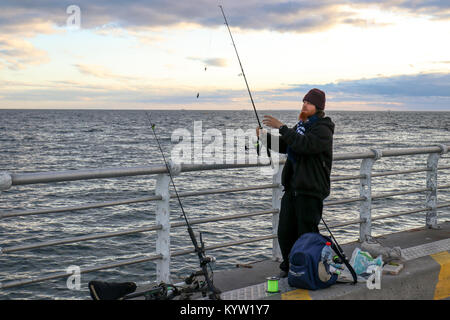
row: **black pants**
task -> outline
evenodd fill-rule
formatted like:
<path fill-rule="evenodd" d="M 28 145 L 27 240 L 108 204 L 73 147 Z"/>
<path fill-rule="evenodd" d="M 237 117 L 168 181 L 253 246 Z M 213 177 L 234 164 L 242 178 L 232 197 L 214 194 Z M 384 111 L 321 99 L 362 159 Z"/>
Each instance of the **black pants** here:
<path fill-rule="evenodd" d="M 318 225 L 322 216 L 323 202 L 320 198 L 306 195 L 296 195 L 291 191 L 286 191 L 282 197 L 278 229 L 278 239 L 283 259 L 283 261 L 280 265 L 280 269 L 287 272 L 289 269 L 289 254 L 292 247 L 296 241 L 302 234 L 310 232 L 318 232 Z"/>

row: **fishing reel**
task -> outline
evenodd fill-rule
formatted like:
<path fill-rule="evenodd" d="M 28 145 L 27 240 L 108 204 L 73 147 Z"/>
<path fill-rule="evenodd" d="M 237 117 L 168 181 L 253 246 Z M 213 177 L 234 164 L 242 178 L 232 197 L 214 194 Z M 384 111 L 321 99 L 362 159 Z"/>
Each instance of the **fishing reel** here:
<path fill-rule="evenodd" d="M 205 253 L 205 247 L 204 242 L 202 237 L 202 233 L 200 231 L 199 235 L 200 239 L 200 245 L 199 249 L 202 253 L 202 258 L 200 262 L 200 266 L 202 267 L 206 265 L 211 263 L 215 263 L 216 261 L 215 257 L 211 256 L 207 256 L 203 253 Z"/>
<path fill-rule="evenodd" d="M 209 291 L 209 298 L 213 300 L 220 300 L 220 295 L 221 291 L 214 286 L 213 282 L 212 269 L 210 264 L 216 261 L 215 257 L 205 255 L 205 245 L 203 239 L 201 231 L 199 235 L 200 239 L 200 246 L 198 247 L 200 260 L 200 266 L 202 270 L 199 272 L 204 276 L 205 282 L 205 290 L 201 292 L 204 298 L 206 295 Z M 210 267 L 211 273 L 208 271 L 208 266 Z"/>
<path fill-rule="evenodd" d="M 208 290 L 208 284 L 205 277 L 205 281 L 198 277 L 204 277 L 208 276 L 207 274 L 206 276 L 202 270 L 200 271 L 194 272 L 188 277 L 184 280 L 184 282 L 187 286 L 181 292 L 183 295 L 182 299 L 185 300 L 189 299 L 190 296 L 195 293 L 200 292 L 203 297 L 206 297 Z"/>

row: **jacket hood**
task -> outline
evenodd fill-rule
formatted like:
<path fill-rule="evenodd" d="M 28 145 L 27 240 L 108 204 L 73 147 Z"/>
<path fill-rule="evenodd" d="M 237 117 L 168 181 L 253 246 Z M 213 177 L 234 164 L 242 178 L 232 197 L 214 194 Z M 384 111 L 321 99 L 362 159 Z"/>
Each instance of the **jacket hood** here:
<path fill-rule="evenodd" d="M 329 127 L 333 134 L 334 134 L 335 125 L 332 121 L 330 117 L 326 117 L 322 118 L 319 118 L 317 122 L 317 124 L 324 125 L 328 127 Z"/>

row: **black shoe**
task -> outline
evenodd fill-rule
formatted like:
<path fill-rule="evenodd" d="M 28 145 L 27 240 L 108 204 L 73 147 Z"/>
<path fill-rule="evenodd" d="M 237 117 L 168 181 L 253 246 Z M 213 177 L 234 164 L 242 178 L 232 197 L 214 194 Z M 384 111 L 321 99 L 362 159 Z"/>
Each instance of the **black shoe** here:
<path fill-rule="evenodd" d="M 283 270 L 282 269 L 279 275 L 280 280 L 282 278 L 286 278 L 288 276 L 288 272 L 287 272 Z"/>
<path fill-rule="evenodd" d="M 90 281 L 88 285 L 91 296 L 93 300 L 116 300 L 121 298 L 130 293 L 134 292 L 136 289 L 136 284 L 132 282 L 116 283 L 110 283 L 99 281 Z"/>

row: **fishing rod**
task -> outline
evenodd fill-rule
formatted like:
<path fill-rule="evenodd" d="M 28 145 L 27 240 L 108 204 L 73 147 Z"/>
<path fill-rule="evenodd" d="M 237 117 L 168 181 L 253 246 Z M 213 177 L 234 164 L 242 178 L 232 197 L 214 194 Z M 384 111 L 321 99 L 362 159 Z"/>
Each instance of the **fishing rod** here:
<path fill-rule="evenodd" d="M 244 70 L 237 50 L 228 22 L 223 9 L 222 5 L 218 5 L 221 11 L 225 21 L 225 23 L 229 32 L 230 37 L 240 66 L 241 72 L 245 81 L 245 82 L 247 89 L 253 108 L 258 123 L 259 129 L 263 129 L 258 115 L 252 95 L 250 89 Z M 258 135 L 257 146 L 256 144 L 257 150 L 257 154 L 259 157 L 260 153 L 260 146 L 261 148 L 259 137 Z M 271 158 L 271 156 L 269 148 L 267 146 L 267 154 L 271 163 L 272 163 Z"/>
<path fill-rule="evenodd" d="M 201 269 L 207 283 L 208 289 L 210 292 L 210 298 L 216 300 L 220 300 L 220 291 L 215 287 L 211 278 L 209 277 L 208 266 L 210 267 L 211 262 L 216 260 L 212 257 L 208 257 L 205 255 L 204 244 L 202 239 L 202 235 L 200 232 L 200 241 L 201 245 L 199 246 L 196 238 L 183 207 L 182 203 L 177 190 L 167 161 L 166 160 L 163 150 L 155 130 L 155 124 L 152 124 L 149 114 L 146 112 L 147 119 L 151 126 L 152 131 L 161 153 L 168 173 L 182 212 L 184 218 L 186 223 L 189 235 L 199 259 Z"/>
<path fill-rule="evenodd" d="M 353 284 L 357 284 L 357 277 L 356 273 L 354 269 L 350 264 L 345 254 L 345 253 L 338 243 L 322 216 L 321 220 L 330 234 L 331 238 L 333 239 L 333 243 L 335 246 L 335 251 L 338 255 L 338 256 L 347 267 L 351 274 L 353 278 Z"/>
<path fill-rule="evenodd" d="M 248 83 L 241 61 L 238 52 L 226 17 L 223 9 L 222 5 L 218 5 L 221 11 L 225 21 L 235 51 L 245 82 L 247 89 L 253 108 L 255 114 L 258 122 L 259 128 L 262 129 L 261 123 L 258 116 L 255 105 Z M 339 256 L 348 267 L 354 279 L 354 283 L 356 283 L 356 274 L 353 269 L 348 262 L 348 260 L 344 252 L 334 237 L 331 231 L 326 223 L 322 217 L 322 221 L 329 232 L 332 238 L 336 248 Z M 267 148 L 267 154 L 269 159 L 272 166 L 271 156 L 270 151 L 268 146 Z M 259 138 L 258 136 L 257 149 L 257 153 L 259 157 L 260 154 L 259 148 L 260 148 Z"/>

